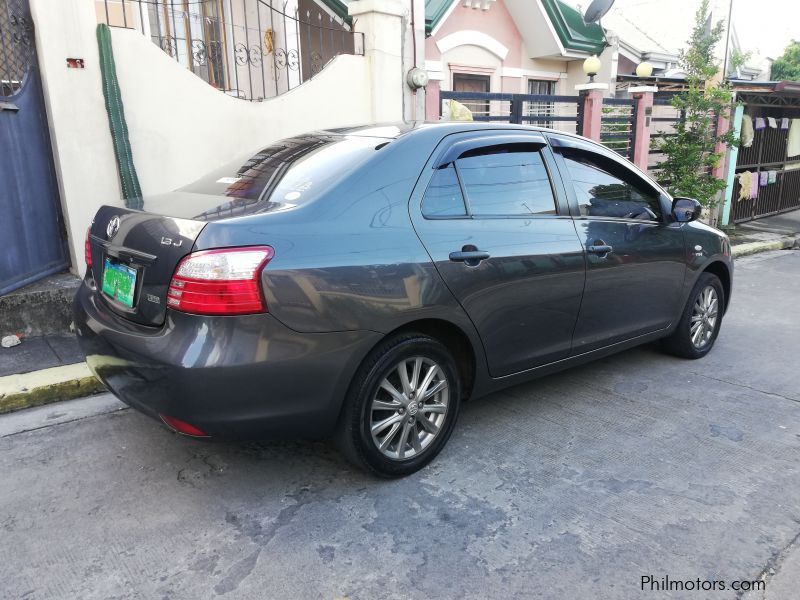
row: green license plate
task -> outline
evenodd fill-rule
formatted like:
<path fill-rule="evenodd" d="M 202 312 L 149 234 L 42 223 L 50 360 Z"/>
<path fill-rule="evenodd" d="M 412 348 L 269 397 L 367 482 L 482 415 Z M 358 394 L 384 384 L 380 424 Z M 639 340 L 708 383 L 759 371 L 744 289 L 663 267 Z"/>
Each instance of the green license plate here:
<path fill-rule="evenodd" d="M 108 258 L 105 258 L 102 282 L 102 291 L 125 306 L 131 308 L 133 307 L 136 284 L 137 272 L 135 269 L 119 263 L 113 262 Z"/>

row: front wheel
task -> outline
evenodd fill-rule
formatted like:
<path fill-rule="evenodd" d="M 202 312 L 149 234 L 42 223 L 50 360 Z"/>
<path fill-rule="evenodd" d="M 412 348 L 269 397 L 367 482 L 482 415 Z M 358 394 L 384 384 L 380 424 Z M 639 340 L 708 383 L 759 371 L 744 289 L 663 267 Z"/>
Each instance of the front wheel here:
<path fill-rule="evenodd" d="M 460 401 L 460 387 L 457 369 L 451 353 L 438 341 L 423 334 L 409 333 L 390 338 L 382 343 L 365 359 L 352 384 L 344 405 L 336 436 L 337 443 L 345 455 L 351 462 L 381 476 L 396 477 L 411 474 L 429 463 L 445 445 L 451 434 L 457 418 Z"/>
<path fill-rule="evenodd" d="M 718 277 L 710 273 L 702 273 L 698 279 L 690 295 L 680 320 L 674 332 L 664 340 L 664 346 L 667 351 L 677 356 L 693 359 L 700 358 L 708 354 L 715 342 L 719 332 L 722 319 L 724 303 L 724 289 Z"/>

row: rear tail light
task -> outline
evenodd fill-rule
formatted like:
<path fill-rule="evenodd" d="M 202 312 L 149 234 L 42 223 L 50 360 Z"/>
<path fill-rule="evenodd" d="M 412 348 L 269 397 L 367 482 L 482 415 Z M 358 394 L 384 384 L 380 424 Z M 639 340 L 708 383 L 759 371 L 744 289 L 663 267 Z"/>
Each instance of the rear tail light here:
<path fill-rule="evenodd" d="M 87 228 L 85 243 L 85 261 L 88 268 L 92 268 L 92 259 L 90 239 L 90 233 L 91 229 Z"/>
<path fill-rule="evenodd" d="M 261 290 L 259 274 L 274 255 L 273 249 L 268 246 L 199 251 L 186 256 L 179 264 L 173 276 L 168 290 L 167 303 L 168 307 L 183 312 L 206 315 L 239 315 L 268 312 Z"/>
<path fill-rule="evenodd" d="M 198 428 L 186 422 L 173 417 L 161 414 L 160 417 L 167 426 L 179 433 L 190 436 L 199 437 L 208 437 L 207 434 Z"/>

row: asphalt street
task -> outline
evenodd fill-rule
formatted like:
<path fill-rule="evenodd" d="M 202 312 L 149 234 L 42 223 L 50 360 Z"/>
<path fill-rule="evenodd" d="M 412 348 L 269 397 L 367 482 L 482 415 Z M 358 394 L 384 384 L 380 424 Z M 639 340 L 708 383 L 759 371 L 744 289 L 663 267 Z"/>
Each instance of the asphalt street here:
<path fill-rule="evenodd" d="M 378 480 L 349 467 L 327 442 L 216 444 L 182 438 L 104 395 L 0 417 L 0 598 L 355 598 L 738 598 L 730 583 L 765 578 L 766 589 L 744 598 L 791 598 L 800 586 L 800 286 L 800 252 L 787 249 L 737 260 L 733 301 L 714 351 L 702 361 L 688 361 L 666 356 L 652 344 L 466 404 L 450 444 L 430 467 L 398 482 Z M 642 577 L 725 582 L 725 590 L 688 592 L 641 591 Z"/>

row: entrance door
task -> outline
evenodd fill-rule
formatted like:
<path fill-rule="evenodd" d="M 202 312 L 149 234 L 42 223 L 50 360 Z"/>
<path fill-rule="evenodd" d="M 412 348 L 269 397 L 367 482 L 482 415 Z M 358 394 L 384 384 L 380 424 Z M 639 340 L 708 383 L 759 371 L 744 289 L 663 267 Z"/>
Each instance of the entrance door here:
<path fill-rule="evenodd" d="M 453 91 L 460 92 L 471 92 L 486 93 L 490 92 L 490 75 L 485 75 L 453 73 Z M 488 116 L 490 112 L 490 105 L 489 100 L 479 101 L 466 101 L 462 103 L 472 112 L 474 118 L 478 120 L 482 117 Z"/>
<path fill-rule="evenodd" d="M 434 162 L 423 198 L 412 198 L 411 213 L 415 228 L 445 283 L 473 322 L 482 339 L 491 375 L 497 378 L 564 358 L 569 354 L 572 335 L 579 310 L 585 275 L 583 251 L 559 187 L 551 182 L 550 174 L 555 168 L 543 138 L 535 134 L 499 135 L 495 133 L 457 138 Z"/>
<path fill-rule="evenodd" d="M 0 0 L 0 239 L 2 243 L 0 254 L 0 295 L 50 274 L 63 270 L 68 265 L 64 229 L 62 225 L 51 148 L 36 56 L 34 33 L 27 0 Z"/>

